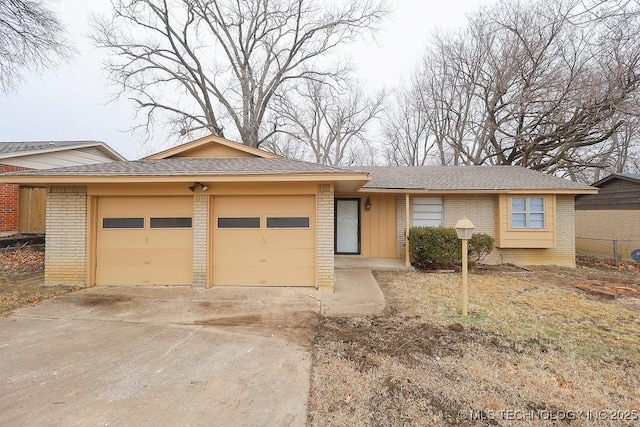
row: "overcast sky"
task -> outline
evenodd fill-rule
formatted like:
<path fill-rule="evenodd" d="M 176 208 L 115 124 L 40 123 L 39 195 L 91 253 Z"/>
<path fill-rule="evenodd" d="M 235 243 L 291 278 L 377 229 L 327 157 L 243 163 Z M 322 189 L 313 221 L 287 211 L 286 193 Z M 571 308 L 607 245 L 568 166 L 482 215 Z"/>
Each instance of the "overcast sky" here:
<path fill-rule="evenodd" d="M 99 140 L 105 142 L 129 159 L 136 159 L 147 153 L 138 139 L 127 131 L 134 122 L 134 113 L 131 105 L 125 100 L 109 102 L 111 95 L 106 74 L 102 70 L 103 52 L 97 51 L 86 37 L 89 31 L 87 18 L 91 12 L 109 12 L 109 0 L 58 0 L 53 6 L 67 27 L 68 33 L 78 52 L 74 60 L 42 75 L 28 75 L 16 92 L 7 95 L 0 93 L 0 141 L 65 140 Z M 377 37 L 377 42 L 362 43 L 352 48 L 352 57 L 359 70 L 359 74 L 372 88 L 393 87 L 414 67 L 424 48 L 429 33 L 435 28 L 457 28 L 464 25 L 466 14 L 487 1 L 475 0 L 395 0 L 395 12 Z M 167 136 L 156 135 L 150 146 L 157 149 L 177 141 L 170 141 Z"/>

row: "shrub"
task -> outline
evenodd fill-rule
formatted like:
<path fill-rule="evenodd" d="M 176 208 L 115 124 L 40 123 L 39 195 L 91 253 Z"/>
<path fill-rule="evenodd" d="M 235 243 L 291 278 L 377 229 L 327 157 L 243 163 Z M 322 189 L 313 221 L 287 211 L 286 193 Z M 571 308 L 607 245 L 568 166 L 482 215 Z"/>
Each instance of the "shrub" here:
<path fill-rule="evenodd" d="M 469 259 L 473 263 L 481 261 L 483 259 L 493 251 L 495 241 L 493 237 L 487 234 L 483 233 L 474 233 L 469 241 L 469 245 L 468 249 Z"/>
<path fill-rule="evenodd" d="M 409 232 L 409 242 L 410 252 L 415 260 L 415 265 L 419 268 L 429 269 L 457 265 L 461 264 L 461 242 L 458 238 L 455 229 L 442 227 L 412 227 Z M 494 244 L 494 239 L 489 235 L 482 233 L 475 233 L 469 241 L 468 253 L 470 262 L 475 262 L 479 261 L 485 257 L 492 251 Z"/>

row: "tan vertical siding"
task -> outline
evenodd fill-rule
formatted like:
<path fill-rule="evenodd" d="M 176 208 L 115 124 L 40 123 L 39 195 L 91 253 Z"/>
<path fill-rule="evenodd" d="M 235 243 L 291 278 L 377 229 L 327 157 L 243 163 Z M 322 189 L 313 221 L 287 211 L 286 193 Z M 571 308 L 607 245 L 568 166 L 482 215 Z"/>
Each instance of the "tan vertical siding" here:
<path fill-rule="evenodd" d="M 396 249 L 397 247 L 396 256 L 399 258 L 403 258 L 405 255 L 406 241 L 405 231 L 406 233 L 406 217 L 405 212 L 406 208 L 405 203 L 405 195 L 396 196 L 396 219 L 397 217 L 396 225 L 397 223 L 396 232 Z"/>
<path fill-rule="evenodd" d="M 395 195 L 382 195 L 368 195 L 372 207 L 370 211 L 366 211 L 363 207 L 368 197 L 362 197 L 361 204 L 361 254 L 366 257 L 394 258 L 398 256 L 397 244 L 398 240 L 397 233 L 397 204 Z"/>

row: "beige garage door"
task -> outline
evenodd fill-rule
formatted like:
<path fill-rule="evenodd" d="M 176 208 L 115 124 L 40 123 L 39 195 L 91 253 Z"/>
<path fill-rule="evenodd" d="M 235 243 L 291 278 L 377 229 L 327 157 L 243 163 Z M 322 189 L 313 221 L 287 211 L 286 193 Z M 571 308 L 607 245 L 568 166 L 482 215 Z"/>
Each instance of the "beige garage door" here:
<path fill-rule="evenodd" d="M 316 225 L 315 206 L 315 196 L 217 196 L 213 202 L 213 285 L 278 286 L 315 286 L 315 229 Z"/>
<path fill-rule="evenodd" d="M 192 281 L 192 259 L 193 235 L 192 231 L 193 201 L 192 197 L 99 197 L 98 205 L 96 285 L 190 285 Z"/>

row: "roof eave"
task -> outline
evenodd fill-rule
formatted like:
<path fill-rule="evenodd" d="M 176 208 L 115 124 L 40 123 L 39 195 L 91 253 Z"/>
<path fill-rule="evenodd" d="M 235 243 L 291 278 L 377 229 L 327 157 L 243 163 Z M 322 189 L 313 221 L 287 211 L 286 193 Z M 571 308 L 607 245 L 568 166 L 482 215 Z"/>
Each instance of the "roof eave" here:
<path fill-rule="evenodd" d="M 79 185 L 101 183 L 152 183 L 195 182 L 317 182 L 352 182 L 359 188 L 367 183 L 370 178 L 367 174 L 360 173 L 354 174 L 346 173 L 342 174 L 336 173 L 284 173 L 280 174 L 239 174 L 217 175 L 198 174 L 186 175 L 143 175 L 139 176 L 133 175 L 52 175 L 16 175 L 12 174 L 0 175 L 0 183 L 27 185 L 40 185 L 44 186 L 55 185 Z"/>
<path fill-rule="evenodd" d="M 597 187 L 612 180 L 617 179 L 623 180 L 635 183 L 640 183 L 640 179 L 637 179 L 630 177 L 614 173 L 592 184 L 592 186 Z"/>
<path fill-rule="evenodd" d="M 570 194 L 574 195 L 581 194 L 597 194 L 599 189 L 595 188 L 575 189 L 546 189 L 542 188 L 538 189 L 456 189 L 418 189 L 396 188 L 381 188 L 363 187 L 358 191 L 364 193 L 391 193 L 414 194 L 506 194 L 510 193 L 517 194 Z"/>
<path fill-rule="evenodd" d="M 0 160 L 41 154 L 86 148 L 96 147 L 115 160 L 126 161 L 127 159 L 125 158 L 103 142 L 97 141 L 91 142 L 79 143 L 76 145 L 56 146 L 48 147 L 43 149 L 33 150 L 17 151 L 9 153 L 0 154 Z"/>

